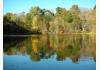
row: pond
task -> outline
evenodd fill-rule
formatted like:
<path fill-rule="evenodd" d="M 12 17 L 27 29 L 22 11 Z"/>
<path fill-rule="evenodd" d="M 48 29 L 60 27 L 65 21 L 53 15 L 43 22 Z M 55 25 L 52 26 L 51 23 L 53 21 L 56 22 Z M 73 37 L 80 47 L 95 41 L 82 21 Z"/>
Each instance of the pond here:
<path fill-rule="evenodd" d="M 3 65 L 4 70 L 96 70 L 96 40 L 95 35 L 90 35 L 72 34 L 67 34 L 63 35 L 36 35 L 26 36 L 28 35 L 20 36 L 4 36 L 4 42 L 3 49 L 4 53 L 3 57 L 4 67 Z"/>

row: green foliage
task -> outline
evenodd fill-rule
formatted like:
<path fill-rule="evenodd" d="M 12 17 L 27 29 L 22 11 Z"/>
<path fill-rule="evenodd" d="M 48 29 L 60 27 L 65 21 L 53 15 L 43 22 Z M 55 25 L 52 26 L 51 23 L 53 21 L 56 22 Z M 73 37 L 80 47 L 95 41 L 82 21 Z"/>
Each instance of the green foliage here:
<path fill-rule="evenodd" d="M 66 18 L 66 19 L 68 23 L 72 23 L 73 21 L 73 16 L 71 12 L 68 12 Z"/>
<path fill-rule="evenodd" d="M 4 22 L 5 23 L 9 23 L 16 22 L 16 15 L 12 13 L 8 13 L 3 16 Z"/>
<path fill-rule="evenodd" d="M 34 15 L 42 15 L 43 14 L 41 9 L 37 6 L 35 7 L 31 7 L 30 12 L 31 13 Z"/>
<path fill-rule="evenodd" d="M 56 10 L 56 15 L 61 17 L 65 17 L 67 14 L 67 10 L 65 8 L 57 7 Z"/>
<path fill-rule="evenodd" d="M 78 14 L 80 11 L 79 7 L 77 6 L 79 5 L 72 5 L 71 10 L 70 8 L 71 12 L 76 13 Z"/>

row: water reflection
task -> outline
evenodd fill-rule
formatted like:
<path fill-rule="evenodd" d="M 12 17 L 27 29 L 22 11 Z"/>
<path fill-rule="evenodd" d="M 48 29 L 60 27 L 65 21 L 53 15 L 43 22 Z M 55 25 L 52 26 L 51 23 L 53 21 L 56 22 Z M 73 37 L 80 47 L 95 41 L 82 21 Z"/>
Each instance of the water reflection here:
<path fill-rule="evenodd" d="M 24 37 L 4 37 L 4 54 L 9 55 L 9 56 L 12 55 L 28 55 L 32 61 L 41 61 L 41 59 L 48 59 L 55 55 L 56 55 L 55 59 L 58 61 L 63 61 L 67 59 L 68 58 L 70 58 L 71 59 L 73 63 L 78 63 L 79 60 L 86 60 L 87 58 L 94 59 L 92 60 L 96 61 L 96 43 L 95 36 L 93 35 L 47 35 L 43 36 L 39 35 L 32 35 L 34 36 Z"/>

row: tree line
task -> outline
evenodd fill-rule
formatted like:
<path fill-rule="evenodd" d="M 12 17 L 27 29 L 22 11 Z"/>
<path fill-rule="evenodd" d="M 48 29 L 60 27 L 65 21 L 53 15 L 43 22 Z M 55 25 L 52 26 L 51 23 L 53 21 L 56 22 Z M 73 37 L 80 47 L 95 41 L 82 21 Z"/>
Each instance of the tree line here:
<path fill-rule="evenodd" d="M 4 27 L 7 25 L 16 25 L 25 29 L 33 33 L 38 33 L 45 34 L 49 33 L 50 34 L 59 34 L 74 33 L 92 33 L 90 32 L 95 33 L 96 31 L 96 7 L 95 5 L 92 9 L 86 10 L 88 9 L 82 9 L 78 7 L 80 6 L 76 5 L 72 5 L 72 7 L 68 10 L 65 8 L 58 7 L 55 9 L 55 13 L 49 10 L 43 9 L 42 9 L 39 7 L 38 6 L 32 7 L 31 8 L 28 13 L 23 12 L 19 14 L 11 13 L 7 13 L 3 15 L 3 21 Z"/>

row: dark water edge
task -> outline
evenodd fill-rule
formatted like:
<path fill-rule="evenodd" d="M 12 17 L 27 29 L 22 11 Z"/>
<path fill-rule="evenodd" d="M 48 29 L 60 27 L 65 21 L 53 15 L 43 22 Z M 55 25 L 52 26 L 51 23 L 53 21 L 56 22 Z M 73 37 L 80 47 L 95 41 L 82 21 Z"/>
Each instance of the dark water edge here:
<path fill-rule="evenodd" d="M 96 42 L 95 35 L 82 35 L 78 34 L 80 35 L 36 35 L 26 36 L 28 35 L 20 36 L 4 36 L 3 39 L 4 47 L 3 45 L 4 55 L 4 66 L 4 70 L 23 70 L 21 69 L 28 70 L 96 70 Z"/>

